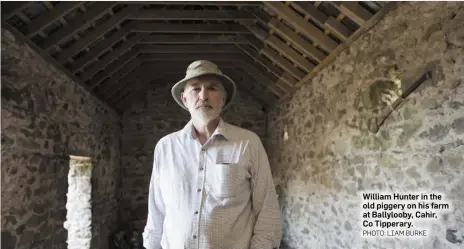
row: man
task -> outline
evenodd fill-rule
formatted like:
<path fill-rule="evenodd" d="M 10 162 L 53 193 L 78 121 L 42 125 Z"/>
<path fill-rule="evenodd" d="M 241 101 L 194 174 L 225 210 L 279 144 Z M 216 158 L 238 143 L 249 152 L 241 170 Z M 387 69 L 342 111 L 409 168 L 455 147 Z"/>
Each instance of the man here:
<path fill-rule="evenodd" d="M 221 111 L 229 107 L 236 92 L 235 83 L 227 76 L 222 73 L 214 63 L 200 59 L 189 65 L 185 78 L 174 85 L 171 92 L 176 102 L 191 114 L 191 119 L 183 129 L 163 137 L 155 146 L 153 167 L 149 190 L 148 217 L 143 236 L 145 249 L 271 249 L 280 247 L 281 229 L 280 210 L 267 156 L 259 137 L 253 132 L 225 123 L 220 116 Z"/>

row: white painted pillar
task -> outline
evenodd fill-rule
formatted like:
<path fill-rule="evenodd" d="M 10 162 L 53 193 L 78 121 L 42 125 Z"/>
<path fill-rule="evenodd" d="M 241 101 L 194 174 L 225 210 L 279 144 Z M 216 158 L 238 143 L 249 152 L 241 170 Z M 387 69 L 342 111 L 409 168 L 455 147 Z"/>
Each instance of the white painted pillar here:
<path fill-rule="evenodd" d="M 90 158 L 84 157 L 70 156 L 70 167 L 68 175 L 68 188 L 66 210 L 67 208 L 67 216 L 63 227 L 68 230 L 67 249 L 90 249 L 92 235 L 91 230 L 92 217 L 91 208 L 91 186 L 92 166 Z"/>

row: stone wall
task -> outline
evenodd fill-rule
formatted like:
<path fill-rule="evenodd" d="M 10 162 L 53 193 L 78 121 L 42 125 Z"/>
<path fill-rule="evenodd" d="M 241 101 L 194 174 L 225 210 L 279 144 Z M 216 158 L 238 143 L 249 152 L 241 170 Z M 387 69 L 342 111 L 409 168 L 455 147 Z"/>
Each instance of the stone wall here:
<path fill-rule="evenodd" d="M 189 113 L 178 106 L 171 96 L 170 89 L 174 83 L 162 87 L 159 85 L 154 85 L 149 88 L 156 90 L 147 93 L 145 97 L 141 98 L 143 101 L 135 101 L 124 113 L 122 117 L 123 126 L 121 155 L 122 181 L 121 191 L 122 195 L 121 207 L 122 211 L 122 220 L 127 221 L 135 219 L 146 219 L 147 211 L 147 207 L 148 187 L 152 169 L 153 157 L 153 151 L 155 146 L 159 139 L 168 134 L 174 132 L 183 128 L 188 121 L 190 117 Z M 264 142 L 265 136 L 265 126 L 266 114 L 262 111 L 262 106 L 246 93 L 239 92 L 235 98 L 234 105 L 224 112 L 222 117 L 225 121 L 238 126 L 249 129 L 259 135 Z"/>
<path fill-rule="evenodd" d="M 464 244 L 464 61 L 464 4 L 456 2 L 406 3 L 402 2 L 371 30 L 362 36 L 332 64 L 307 83 L 289 100 L 272 110 L 268 116 L 268 140 L 267 147 L 283 211 L 284 229 L 283 248 L 364 248 L 368 249 L 383 248 L 462 248 Z M 420 239 L 376 238 L 362 239 L 361 233 L 361 191 L 439 191 L 452 203 L 450 211 L 429 223 L 433 225 L 428 237 Z M 368 132 L 368 120 L 376 111 L 389 104 L 396 98 L 404 79 L 433 63 L 439 68 L 434 71 L 434 79 L 428 81 L 408 97 L 387 119 L 376 134 Z"/>
<path fill-rule="evenodd" d="M 86 156 L 92 158 L 93 169 L 92 188 L 92 248 L 107 248 L 108 232 L 116 226 L 118 215 L 118 181 L 120 173 L 119 160 L 119 140 L 120 128 L 119 117 L 106 111 L 91 95 L 62 73 L 45 61 L 25 44 L 18 42 L 11 33 L 2 29 L 1 77 L 2 91 L 1 108 L 2 124 L 1 132 L 2 152 L 1 182 L 2 208 L 2 248 L 11 249 L 66 248 L 67 231 L 62 227 L 66 218 L 67 185 L 70 155 Z"/>

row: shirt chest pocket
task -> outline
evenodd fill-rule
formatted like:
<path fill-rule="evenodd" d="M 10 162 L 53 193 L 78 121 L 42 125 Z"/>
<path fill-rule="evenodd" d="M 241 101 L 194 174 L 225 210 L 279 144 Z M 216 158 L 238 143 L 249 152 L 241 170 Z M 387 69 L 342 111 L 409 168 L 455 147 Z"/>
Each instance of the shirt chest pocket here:
<path fill-rule="evenodd" d="M 226 198 L 236 197 L 236 196 L 244 191 L 248 187 L 249 189 L 248 180 L 248 172 L 245 166 L 236 160 L 218 160 L 209 167 L 210 171 L 210 182 L 209 186 L 210 188 L 210 192 L 217 197 Z"/>

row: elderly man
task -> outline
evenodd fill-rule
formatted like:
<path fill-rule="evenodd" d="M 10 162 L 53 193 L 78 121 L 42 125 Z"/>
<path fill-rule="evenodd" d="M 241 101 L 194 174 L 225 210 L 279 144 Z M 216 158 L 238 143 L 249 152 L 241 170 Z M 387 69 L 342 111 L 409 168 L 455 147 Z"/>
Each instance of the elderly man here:
<path fill-rule="evenodd" d="M 236 86 L 232 79 L 222 73 L 214 63 L 200 59 L 189 65 L 185 78 L 174 85 L 172 89 L 172 96 L 181 107 L 190 112 L 191 119 L 183 129 L 163 137 L 155 146 L 153 167 L 149 190 L 148 217 L 143 235 L 144 245 L 147 249 L 270 249 L 279 248 L 281 237 L 281 216 L 267 155 L 259 138 L 255 133 L 224 122 L 220 116 L 221 111 L 229 107 L 236 92 Z"/>

